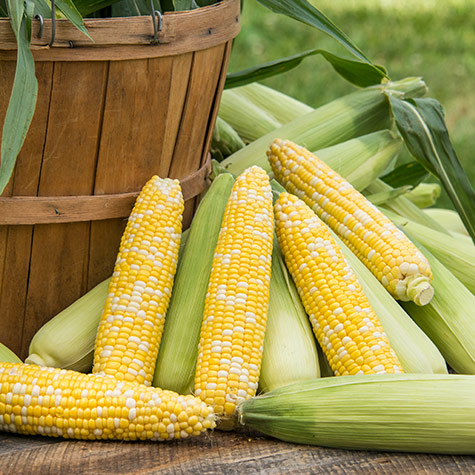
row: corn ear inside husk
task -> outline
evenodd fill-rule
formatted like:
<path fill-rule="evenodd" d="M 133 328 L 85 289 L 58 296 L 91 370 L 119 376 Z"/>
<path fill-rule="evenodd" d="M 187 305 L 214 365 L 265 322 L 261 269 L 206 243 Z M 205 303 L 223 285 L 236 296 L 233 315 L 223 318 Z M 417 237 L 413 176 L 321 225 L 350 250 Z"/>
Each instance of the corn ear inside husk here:
<path fill-rule="evenodd" d="M 3 362 L 18 363 L 22 363 L 21 359 L 11 350 L 5 345 L 4 345 L 0 343 L 0 361 Z"/>
<path fill-rule="evenodd" d="M 27 363 L 86 372 L 90 371 L 92 367 L 95 340 L 99 323 L 104 307 L 108 291 L 109 279 L 106 279 L 73 303 L 40 328 L 33 338 L 29 347 L 29 354 L 25 361 Z"/>
<path fill-rule="evenodd" d="M 419 375 L 402 374 L 398 375 L 372 375 L 332 377 L 300 382 L 245 401 L 237 407 L 240 424 L 285 441 L 345 449 L 373 450 L 451 454 L 475 454 L 475 376 L 457 375 Z"/>
<path fill-rule="evenodd" d="M 420 208 L 426 208 L 435 205 L 435 204 L 441 193 L 441 188 L 439 184 L 435 183 L 420 183 L 414 188 L 408 192 L 405 196 L 413 203 Z"/>
<path fill-rule="evenodd" d="M 473 293 L 475 293 L 475 246 L 471 240 L 460 239 L 449 234 L 444 233 L 431 229 L 424 225 L 401 216 L 387 209 L 382 209 L 383 213 L 405 232 L 409 234 L 430 252 L 450 271 Z"/>
<path fill-rule="evenodd" d="M 424 82 L 418 78 L 409 78 L 402 81 L 369 87 L 340 98 L 333 101 L 293 120 L 278 128 L 270 129 L 267 133 L 232 155 L 223 161 L 222 165 L 232 173 L 237 175 L 250 166 L 257 165 L 269 172 L 271 171 L 265 153 L 271 142 L 276 138 L 289 139 L 304 146 L 310 150 L 316 150 L 348 140 L 352 138 L 379 130 L 392 128 L 392 118 L 386 93 L 392 90 L 404 91 L 410 96 L 425 94 L 426 90 Z M 225 116 L 225 120 L 241 134 L 238 127 L 231 117 Z M 252 111 L 249 111 L 247 121 L 252 115 Z"/>
<path fill-rule="evenodd" d="M 437 346 L 452 369 L 458 373 L 475 375 L 475 296 L 430 252 L 418 243 L 421 250 L 428 260 L 434 275 L 432 285 L 434 289 L 434 297 L 428 305 L 421 307 L 408 302 L 403 302 L 402 305 L 417 324 L 431 339 Z M 475 392 L 473 398 L 475 406 Z"/>
<path fill-rule="evenodd" d="M 288 273 L 277 241 L 274 236 L 269 302 L 263 353 L 259 382 L 259 392 L 265 392 L 299 381 L 320 377 L 319 362 L 315 339 L 306 313 L 301 302 L 296 289 Z"/>
<path fill-rule="evenodd" d="M 212 156 L 216 159 L 220 161 L 245 146 L 245 144 L 238 134 L 224 119 L 217 117 L 213 133 L 210 149 Z"/>
<path fill-rule="evenodd" d="M 223 173 L 215 178 L 200 204 L 193 219 L 185 247 L 178 264 L 173 290 L 166 318 L 152 385 L 164 389 L 172 390 L 181 394 L 190 394 L 194 388 L 194 376 L 205 300 L 212 263 L 224 212 L 234 181 L 233 177 L 228 173 Z"/>
<path fill-rule="evenodd" d="M 404 372 L 425 374 L 436 373 L 447 373 L 446 363 L 442 355 L 435 345 L 388 292 L 371 272 L 335 234 L 331 231 L 349 264 L 355 273 L 362 288 L 382 325 L 391 346 L 394 350 L 403 368 Z"/>

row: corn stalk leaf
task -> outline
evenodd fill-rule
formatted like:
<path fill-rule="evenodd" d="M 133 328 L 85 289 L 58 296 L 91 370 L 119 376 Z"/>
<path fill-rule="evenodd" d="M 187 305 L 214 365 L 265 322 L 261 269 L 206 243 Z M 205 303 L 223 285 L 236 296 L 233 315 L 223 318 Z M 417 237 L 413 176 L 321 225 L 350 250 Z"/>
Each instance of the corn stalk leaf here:
<path fill-rule="evenodd" d="M 56 7 L 60 10 L 69 21 L 79 30 L 92 40 L 84 24 L 83 19 L 80 13 L 73 2 L 70 0 L 55 0 Z"/>
<path fill-rule="evenodd" d="M 152 8 L 150 0 L 124 0 L 114 3 L 111 7 L 111 13 L 113 17 L 139 16 L 144 15 L 151 15 L 152 11 Z M 161 6 L 159 1 L 154 0 L 153 5 L 153 9 L 161 11 Z"/>
<path fill-rule="evenodd" d="M 425 168 L 418 162 L 412 161 L 399 166 L 390 172 L 380 177 L 387 184 L 395 188 L 406 185 L 416 186 L 429 176 L 429 174 Z"/>
<path fill-rule="evenodd" d="M 445 123 L 443 109 L 439 102 L 432 98 L 412 99 L 402 100 L 389 94 L 390 101 L 398 129 L 404 139 L 409 151 L 427 171 L 438 177 L 453 203 L 473 241 L 475 242 L 475 193 L 471 184 L 460 163 L 452 146 Z"/>
<path fill-rule="evenodd" d="M 292 56 L 279 59 L 265 63 L 234 73 L 227 74 L 225 88 L 231 88 L 262 80 L 291 70 L 298 66 L 305 58 L 320 54 L 329 62 L 338 74 L 351 83 L 360 87 L 366 87 L 380 83 L 385 76 L 380 69 L 376 69 L 368 63 L 364 62 L 347 59 L 324 50 L 320 49 L 313 49 Z"/>
<path fill-rule="evenodd" d="M 8 11 L 7 7 L 6 2 L 5 0 L 0 0 L 0 16 L 3 17 L 7 17 L 8 15 Z"/>
<path fill-rule="evenodd" d="M 347 50 L 361 61 L 369 65 L 385 77 L 386 77 L 386 71 L 380 67 L 373 64 L 363 52 L 354 44 L 352 40 L 327 17 L 320 11 L 305 0 L 256 0 L 261 4 L 275 13 L 282 14 L 315 28 L 330 36 L 347 49 Z"/>
<path fill-rule="evenodd" d="M 10 179 L 19 153 L 24 141 L 35 110 L 38 86 L 35 74 L 34 60 L 29 47 L 31 38 L 31 23 L 33 11 L 32 3 L 28 2 L 26 6 L 22 0 L 8 0 L 8 14 L 13 31 L 17 39 L 18 46 L 17 55 L 17 63 L 13 87 L 3 126 L 1 149 L 0 176 L 0 194 L 3 192 Z"/>

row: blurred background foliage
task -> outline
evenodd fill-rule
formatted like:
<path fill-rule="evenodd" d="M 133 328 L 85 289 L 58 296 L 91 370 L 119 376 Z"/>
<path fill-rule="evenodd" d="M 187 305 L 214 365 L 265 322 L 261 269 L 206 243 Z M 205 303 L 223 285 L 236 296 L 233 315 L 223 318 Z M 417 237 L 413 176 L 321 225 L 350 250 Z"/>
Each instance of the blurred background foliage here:
<path fill-rule="evenodd" d="M 475 1 L 469 0 L 310 0 L 351 38 L 374 63 L 386 66 L 392 80 L 410 76 L 422 76 L 429 88 L 429 95 L 440 101 L 446 111 L 446 121 L 454 148 L 473 186 L 475 182 L 475 160 L 473 156 L 475 123 Z M 332 39 L 313 29 L 283 16 L 271 13 L 255 1 L 244 0 L 241 32 L 235 41 L 230 64 L 231 73 L 254 65 L 315 48 L 322 48 L 349 57 L 348 53 Z M 307 58 L 296 70 L 268 79 L 262 82 L 316 107 L 344 94 L 352 92 L 355 88 L 338 76 L 321 56 Z M 438 202 L 440 206 L 451 207 L 450 199 L 443 193 Z M 401 162 L 408 159 L 408 155 L 402 154 Z"/>

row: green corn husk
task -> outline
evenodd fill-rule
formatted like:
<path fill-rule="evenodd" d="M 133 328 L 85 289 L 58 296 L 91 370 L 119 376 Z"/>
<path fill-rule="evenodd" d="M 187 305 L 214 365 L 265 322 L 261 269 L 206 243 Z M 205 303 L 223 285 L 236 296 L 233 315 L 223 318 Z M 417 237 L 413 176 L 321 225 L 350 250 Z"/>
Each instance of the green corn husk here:
<path fill-rule="evenodd" d="M 230 174 L 224 173 L 216 177 L 196 211 L 182 256 L 178 264 L 172 295 L 166 318 L 152 385 L 164 389 L 172 390 L 182 394 L 190 394 L 194 388 L 194 376 L 205 300 L 212 263 L 224 212 L 234 181 Z"/>
<path fill-rule="evenodd" d="M 440 225 L 444 227 L 448 231 L 452 234 L 456 233 L 455 236 L 463 235 L 468 236 L 469 235 L 459 215 L 456 211 L 451 209 L 437 208 L 430 208 L 424 209 L 424 213 L 428 215 Z"/>
<path fill-rule="evenodd" d="M 243 425 L 284 441 L 345 449 L 371 450 L 451 454 L 475 454 L 475 376 L 449 375 L 402 375 L 389 375 L 344 376 L 300 382 L 245 401 L 238 406 L 238 419 Z"/>
<path fill-rule="evenodd" d="M 17 363 L 22 363 L 21 359 L 11 350 L 6 346 L 0 343 L 0 361 L 4 362 Z"/>
<path fill-rule="evenodd" d="M 403 368 L 404 372 L 424 374 L 437 373 L 447 373 L 447 368 L 444 358 L 436 346 L 387 291 L 372 273 L 352 252 L 338 237 L 334 232 L 330 231 L 337 242 L 350 266 L 353 270 L 384 330 L 391 346 L 394 350 Z"/>
<path fill-rule="evenodd" d="M 263 354 L 259 382 L 259 392 L 266 392 L 299 381 L 320 377 L 319 360 L 315 341 L 308 317 L 299 298 L 297 291 L 288 273 L 276 238 L 274 238 L 269 303 Z"/>
<path fill-rule="evenodd" d="M 216 159 L 220 161 L 245 146 L 245 144 L 236 131 L 226 122 L 218 116 L 216 122 L 214 129 L 210 149 L 212 156 Z"/>
<path fill-rule="evenodd" d="M 40 328 L 31 341 L 29 349 L 29 354 L 25 361 L 27 363 L 86 372 L 90 371 L 92 367 L 95 339 L 99 323 L 104 307 L 108 291 L 109 279 L 106 279 L 57 315 Z"/>
<path fill-rule="evenodd" d="M 410 219 L 443 233 L 450 234 L 438 222 L 433 219 L 417 206 L 413 203 L 404 195 L 387 202 L 384 207 L 408 219 Z M 380 179 L 375 179 L 365 190 L 365 194 L 375 194 L 385 192 L 390 192 L 394 189 Z"/>
<path fill-rule="evenodd" d="M 409 234 L 422 245 L 426 248 L 450 271 L 473 293 L 475 293 L 475 245 L 471 242 L 467 240 L 462 240 L 452 236 L 437 231 L 403 217 L 384 208 L 383 212 L 389 218 L 405 232 Z"/>
<path fill-rule="evenodd" d="M 218 115 L 222 119 L 232 127 L 245 143 L 249 143 L 266 134 L 269 130 L 273 130 L 281 126 L 282 124 L 258 106 L 237 91 L 242 88 L 224 90 L 221 98 Z"/>
<path fill-rule="evenodd" d="M 439 197 L 441 193 L 441 188 L 439 184 L 433 183 L 421 183 L 405 195 L 407 199 L 408 199 L 418 207 L 421 208 L 427 208 L 434 205 Z"/>
<path fill-rule="evenodd" d="M 452 369 L 458 373 L 465 374 L 475 374 L 475 296 L 438 260 L 426 249 L 418 243 L 418 246 L 429 261 L 434 277 L 432 284 L 434 291 L 434 297 L 428 305 L 421 307 L 409 302 L 401 302 L 404 308 L 419 326 L 437 346 Z"/>
<path fill-rule="evenodd" d="M 392 119 L 386 93 L 390 91 L 401 91 L 411 96 L 423 95 L 427 91 L 424 82 L 418 78 L 409 78 L 402 81 L 369 87 L 335 100 L 291 121 L 277 129 L 270 129 L 267 133 L 244 148 L 235 153 L 221 163 L 232 173 L 237 175 L 250 166 L 259 165 L 270 173 L 270 168 L 265 153 L 272 140 L 278 137 L 292 140 L 311 150 L 321 149 L 374 131 L 391 128 Z M 238 127 L 230 116 L 225 119 L 240 133 Z M 244 119 L 249 121 L 252 111 L 248 111 Z M 246 111 L 242 110 L 243 119 Z M 235 120 L 239 115 L 236 111 Z"/>

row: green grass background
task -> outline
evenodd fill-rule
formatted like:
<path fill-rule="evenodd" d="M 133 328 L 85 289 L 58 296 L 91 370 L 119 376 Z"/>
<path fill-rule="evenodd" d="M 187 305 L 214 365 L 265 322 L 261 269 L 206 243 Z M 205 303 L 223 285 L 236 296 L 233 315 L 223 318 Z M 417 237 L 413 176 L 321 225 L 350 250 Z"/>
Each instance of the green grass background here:
<path fill-rule="evenodd" d="M 475 161 L 473 156 L 475 125 L 475 1 L 468 0 L 309 0 L 346 33 L 372 61 L 386 67 L 392 80 L 410 76 L 422 76 L 429 88 L 429 95 L 440 101 L 445 110 L 448 130 L 457 155 L 470 179 L 471 183 L 475 185 Z M 322 48 L 344 55 L 350 55 L 332 39 L 317 30 L 285 17 L 271 12 L 253 0 L 244 0 L 241 31 L 234 43 L 229 70 L 233 72 L 264 62 L 291 55 L 313 48 Z M 274 78 L 266 79 L 263 83 L 289 94 L 313 106 L 318 106 L 344 94 L 351 92 L 356 88 L 339 77 L 321 56 L 306 58 L 297 69 Z M 443 194 L 438 204 L 451 208 L 449 199 Z"/>

